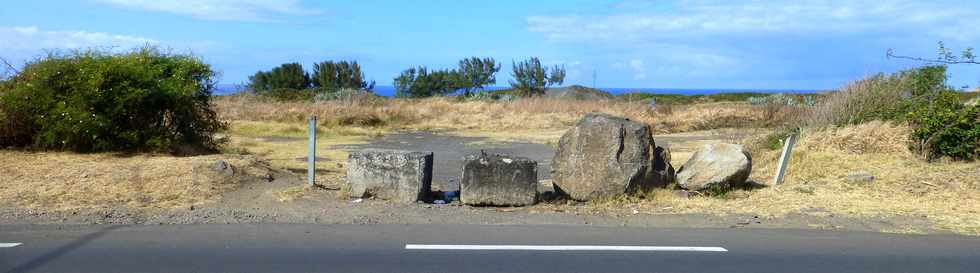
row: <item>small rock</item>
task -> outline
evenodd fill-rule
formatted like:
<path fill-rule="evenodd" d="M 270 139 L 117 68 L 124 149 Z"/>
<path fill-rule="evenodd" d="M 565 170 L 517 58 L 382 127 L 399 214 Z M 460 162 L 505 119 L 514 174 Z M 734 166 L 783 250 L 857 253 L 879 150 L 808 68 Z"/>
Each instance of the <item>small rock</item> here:
<path fill-rule="evenodd" d="M 674 196 L 680 198 L 689 198 L 691 197 L 691 193 L 687 191 L 683 190 L 677 190 L 673 191 L 673 193 Z"/>
<path fill-rule="evenodd" d="M 233 170 L 231 165 L 225 161 L 223 160 L 217 160 L 212 164 L 211 168 L 216 172 L 227 175 L 232 175 L 234 174 L 234 170 Z"/>
<path fill-rule="evenodd" d="M 851 182 L 852 183 L 858 183 L 865 184 L 873 182 L 875 180 L 875 176 L 869 172 L 865 171 L 855 171 L 857 172 L 852 172 L 847 175 L 847 181 Z"/>
<path fill-rule="evenodd" d="M 196 208 L 192 205 L 190 207 L 189 205 L 189 210 L 192 211 Z"/>
<path fill-rule="evenodd" d="M 794 188 L 795 191 L 806 194 L 814 194 L 815 192 L 815 187 L 814 187 L 810 185 L 802 185 Z"/>

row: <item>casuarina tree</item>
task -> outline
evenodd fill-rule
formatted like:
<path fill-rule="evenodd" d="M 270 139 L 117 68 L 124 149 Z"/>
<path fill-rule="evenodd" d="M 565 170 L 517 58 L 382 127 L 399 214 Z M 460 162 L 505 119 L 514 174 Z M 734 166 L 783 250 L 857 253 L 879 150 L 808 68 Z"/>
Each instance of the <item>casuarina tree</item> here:
<path fill-rule="evenodd" d="M 549 68 L 543 66 L 538 58 L 532 57 L 531 59 L 513 63 L 512 74 L 513 79 L 510 84 L 517 94 L 525 97 L 539 95 L 543 95 L 547 87 L 561 85 L 563 82 L 566 74 L 564 66 L 556 66 Z"/>

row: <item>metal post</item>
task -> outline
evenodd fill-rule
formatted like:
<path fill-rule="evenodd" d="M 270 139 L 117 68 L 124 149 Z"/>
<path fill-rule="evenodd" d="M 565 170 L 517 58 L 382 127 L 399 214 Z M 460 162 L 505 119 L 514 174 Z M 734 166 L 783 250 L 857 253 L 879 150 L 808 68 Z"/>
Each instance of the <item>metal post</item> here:
<path fill-rule="evenodd" d="M 785 141 L 783 150 L 781 156 L 779 160 L 777 172 L 775 178 L 774 176 L 773 185 L 778 185 L 782 183 L 789 162 L 793 147 L 795 144 L 797 133 L 794 133 L 789 135 Z"/>
<path fill-rule="evenodd" d="M 316 150 L 316 116 L 311 116 L 309 119 L 309 126 L 308 133 L 309 137 L 308 142 L 309 147 L 308 158 L 308 183 L 311 187 L 315 185 Z"/>

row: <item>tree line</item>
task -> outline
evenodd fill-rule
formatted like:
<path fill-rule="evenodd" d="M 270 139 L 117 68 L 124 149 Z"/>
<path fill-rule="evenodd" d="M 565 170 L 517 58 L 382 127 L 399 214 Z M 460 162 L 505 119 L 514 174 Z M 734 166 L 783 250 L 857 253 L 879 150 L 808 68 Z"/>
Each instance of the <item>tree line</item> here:
<path fill-rule="evenodd" d="M 281 97 L 285 94 L 305 93 L 309 96 L 315 93 L 332 92 L 346 89 L 372 91 L 375 85 L 374 81 L 366 81 L 360 65 L 355 61 L 326 61 L 314 64 L 313 73 L 307 73 L 300 63 L 286 63 L 267 71 L 260 71 L 249 77 L 248 88 L 259 94 L 270 94 Z M 424 66 L 409 68 L 393 79 L 393 84 L 397 97 L 416 98 L 450 95 L 459 93 L 465 97 L 497 83 L 496 75 L 502 67 L 494 58 L 471 57 L 459 61 L 457 67 L 452 69 L 430 69 Z M 516 95 L 527 96 L 543 95 L 546 88 L 563 84 L 565 76 L 565 68 L 561 66 L 545 67 L 537 57 L 512 63 L 512 78 L 509 82 Z"/>
<path fill-rule="evenodd" d="M 334 91 L 342 89 L 372 90 L 376 82 L 364 80 L 364 75 L 359 64 L 355 61 L 326 61 L 314 64 L 313 74 L 306 72 L 300 63 L 287 63 L 268 71 L 260 71 L 249 77 L 248 87 L 259 93 L 279 89 L 292 89 L 296 90 L 317 89 L 324 91 Z"/>

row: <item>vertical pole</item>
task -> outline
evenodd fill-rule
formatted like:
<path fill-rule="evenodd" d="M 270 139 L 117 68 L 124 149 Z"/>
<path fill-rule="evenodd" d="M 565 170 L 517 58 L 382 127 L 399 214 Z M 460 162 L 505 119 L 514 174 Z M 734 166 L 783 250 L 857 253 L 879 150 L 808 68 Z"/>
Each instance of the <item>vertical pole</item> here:
<path fill-rule="evenodd" d="M 314 187 L 315 183 L 316 151 L 315 153 L 316 145 L 316 116 L 311 116 L 309 119 L 309 126 L 308 133 L 309 137 L 308 142 L 309 149 L 308 156 L 308 184 Z"/>
<path fill-rule="evenodd" d="M 793 132 L 795 133 L 789 135 L 785 141 L 784 146 L 778 165 L 777 173 L 773 181 L 773 185 L 778 185 L 782 183 L 789 162 L 793 147 L 795 144 L 797 133 Z"/>

